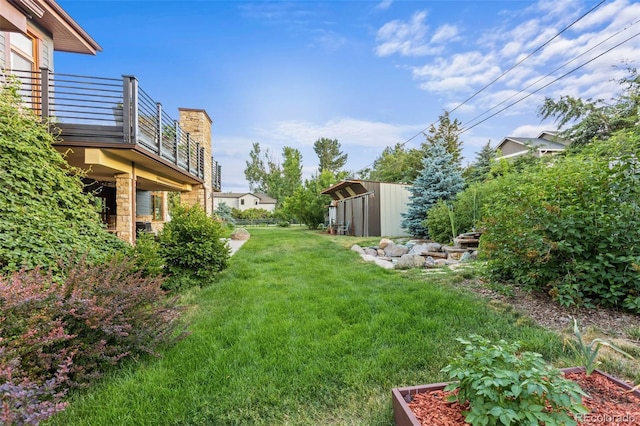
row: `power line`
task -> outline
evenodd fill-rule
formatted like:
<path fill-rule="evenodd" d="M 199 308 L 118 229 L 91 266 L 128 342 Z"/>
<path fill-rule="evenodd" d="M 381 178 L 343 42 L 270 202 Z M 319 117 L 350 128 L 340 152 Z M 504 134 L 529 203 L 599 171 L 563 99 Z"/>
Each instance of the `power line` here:
<path fill-rule="evenodd" d="M 471 96 L 454 108 L 449 112 L 452 112 L 464 105 L 476 96 L 485 90 L 532 56 L 574 25 L 596 9 L 607 0 L 602 0 L 602 1 L 586 12 L 566 27 L 556 34 L 550 39 L 548 40 L 515 64 L 496 78 L 476 92 Z"/>
<path fill-rule="evenodd" d="M 506 71 L 476 92 L 449 112 L 453 112 L 455 111 L 502 78 L 537 52 L 556 38 L 602 5 L 607 0 L 601 0 L 600 2 L 579 17 L 548 40 L 538 47 L 532 52 L 512 66 Z M 422 130 L 410 138 L 401 143 L 400 146 L 403 147 L 411 141 L 422 134 L 435 124 L 436 120 Z M 359 172 L 363 171 L 373 165 L 375 161 L 359 170 Z"/>
<path fill-rule="evenodd" d="M 599 58 L 605 54 L 627 42 L 636 37 L 640 35 L 640 33 L 637 33 L 632 36 L 617 44 L 577 67 L 576 67 L 564 74 L 550 82 L 512 103 L 484 119 L 467 128 L 463 129 L 460 134 L 472 129 L 482 123 L 504 111 L 514 105 L 529 97 L 563 78 Z"/>
<path fill-rule="evenodd" d="M 561 65 L 529 85 L 497 104 L 480 114 L 467 121 L 467 124 L 472 123 L 476 120 L 487 114 L 491 111 L 515 97 L 524 92 L 528 89 L 575 61 L 582 57 L 623 32 L 640 22 L 640 18 L 622 29 L 613 34 L 577 56 Z M 463 129 L 460 133 L 464 133 L 467 129 Z"/>

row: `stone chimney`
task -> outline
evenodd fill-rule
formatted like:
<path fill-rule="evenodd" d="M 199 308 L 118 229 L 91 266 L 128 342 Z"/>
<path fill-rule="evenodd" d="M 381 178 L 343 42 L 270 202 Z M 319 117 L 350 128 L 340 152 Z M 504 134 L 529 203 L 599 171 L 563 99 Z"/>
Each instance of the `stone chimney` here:
<path fill-rule="evenodd" d="M 182 129 L 190 134 L 190 138 L 204 148 L 204 177 L 205 183 L 203 188 L 194 188 L 191 194 L 183 194 L 183 196 L 189 204 L 200 204 L 210 216 L 213 212 L 213 193 L 212 172 L 211 168 L 212 164 L 211 158 L 212 156 L 211 141 L 212 135 L 211 131 L 212 127 L 212 120 L 204 109 L 179 108 L 179 122 Z"/>

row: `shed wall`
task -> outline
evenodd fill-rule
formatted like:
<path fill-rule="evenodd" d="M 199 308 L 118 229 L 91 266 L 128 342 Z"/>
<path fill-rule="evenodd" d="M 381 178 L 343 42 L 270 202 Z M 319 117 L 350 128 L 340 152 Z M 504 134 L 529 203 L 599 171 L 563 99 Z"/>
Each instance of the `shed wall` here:
<path fill-rule="evenodd" d="M 401 228 L 402 218 L 402 213 L 407 211 L 407 206 L 409 202 L 410 193 L 408 189 L 409 185 L 384 183 L 380 183 L 379 197 L 380 209 L 379 215 L 380 221 L 380 233 L 376 235 L 391 237 L 404 236 L 409 235 L 406 229 Z"/>
<path fill-rule="evenodd" d="M 367 215 L 368 225 L 367 223 L 368 232 L 365 236 L 381 236 L 380 213 L 380 204 L 381 200 L 380 193 L 381 182 L 365 181 L 362 184 L 366 190 L 372 193 L 371 195 L 367 196 Z"/>

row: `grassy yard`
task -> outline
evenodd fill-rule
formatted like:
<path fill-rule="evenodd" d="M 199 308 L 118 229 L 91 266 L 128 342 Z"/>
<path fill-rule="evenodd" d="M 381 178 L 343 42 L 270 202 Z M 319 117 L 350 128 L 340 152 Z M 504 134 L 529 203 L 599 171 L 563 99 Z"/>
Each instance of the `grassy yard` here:
<path fill-rule="evenodd" d="M 133 363 L 106 378 L 90 390 L 75 393 L 69 409 L 54 418 L 51 424 L 72 425 L 393 425 L 390 388 L 445 380 L 440 370 L 448 363 L 448 357 L 461 349 L 455 338 L 477 333 L 493 339 L 521 340 L 524 349 L 537 351 L 561 366 L 573 363 L 558 337 L 509 312 L 498 312 L 485 303 L 455 289 L 439 278 L 427 278 L 419 272 L 390 271 L 362 261 L 357 254 L 344 248 L 358 240 L 348 237 L 335 237 L 301 229 L 251 229 L 252 237 L 232 258 L 230 266 L 212 286 L 185 295 L 185 302 L 193 305 L 189 318 L 192 334 L 159 358 Z"/>

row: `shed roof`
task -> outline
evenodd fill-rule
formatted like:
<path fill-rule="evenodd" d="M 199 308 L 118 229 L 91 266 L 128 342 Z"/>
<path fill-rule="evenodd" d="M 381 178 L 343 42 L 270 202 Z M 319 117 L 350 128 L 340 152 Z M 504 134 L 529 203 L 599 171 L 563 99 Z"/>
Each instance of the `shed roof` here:
<path fill-rule="evenodd" d="M 334 200 L 340 200 L 350 198 L 361 195 L 363 195 L 369 192 L 363 185 L 362 181 L 356 180 L 345 180 L 334 185 L 320 192 L 322 194 L 330 195 Z"/>

